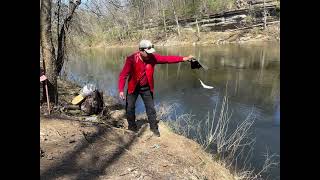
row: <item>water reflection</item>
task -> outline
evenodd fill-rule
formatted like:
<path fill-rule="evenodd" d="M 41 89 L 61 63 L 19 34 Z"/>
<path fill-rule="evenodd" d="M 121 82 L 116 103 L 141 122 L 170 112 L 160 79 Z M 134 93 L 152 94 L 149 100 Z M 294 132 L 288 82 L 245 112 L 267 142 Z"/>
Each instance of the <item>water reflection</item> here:
<path fill-rule="evenodd" d="M 276 126 L 280 126 L 280 102 L 279 97 L 277 97 L 276 102 L 275 110 L 274 115 L 274 125 Z"/>
<path fill-rule="evenodd" d="M 191 72 L 189 63 L 184 63 L 165 65 L 158 65 L 155 71 L 155 82 L 156 98 L 158 102 L 163 100 L 175 98 L 183 103 L 191 109 L 195 108 L 193 104 L 200 103 L 209 107 L 213 104 L 208 101 L 214 92 L 225 92 L 226 83 L 228 80 L 228 93 L 232 102 L 258 106 L 260 106 L 270 114 L 277 111 L 273 108 L 276 102 L 275 98 L 279 96 L 279 47 L 275 44 L 259 46 L 250 46 L 230 45 L 210 47 L 192 47 L 156 48 L 160 54 L 170 55 L 169 54 L 183 55 L 194 54 L 204 64 L 209 67 L 208 71 L 195 70 Z M 79 54 L 73 55 L 66 67 L 65 74 L 67 78 L 76 81 L 82 85 L 89 81 L 97 83 L 98 87 L 105 90 L 110 95 L 117 96 L 117 81 L 118 75 L 124 63 L 124 58 L 135 50 L 135 48 L 119 49 L 91 50 Z M 206 84 L 214 86 L 214 91 L 202 90 L 199 82 L 197 78 L 199 78 Z M 197 101 L 191 103 L 186 99 L 192 99 L 193 95 L 200 99 L 206 96 L 207 100 Z"/>

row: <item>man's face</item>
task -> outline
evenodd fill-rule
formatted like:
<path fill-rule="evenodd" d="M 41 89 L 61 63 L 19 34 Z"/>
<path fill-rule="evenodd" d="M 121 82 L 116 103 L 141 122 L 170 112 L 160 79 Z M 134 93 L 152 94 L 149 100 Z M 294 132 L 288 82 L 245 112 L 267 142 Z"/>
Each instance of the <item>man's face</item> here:
<path fill-rule="evenodd" d="M 140 51 L 141 56 L 144 58 L 148 58 L 149 55 L 146 51 L 142 50 L 144 51 Z"/>

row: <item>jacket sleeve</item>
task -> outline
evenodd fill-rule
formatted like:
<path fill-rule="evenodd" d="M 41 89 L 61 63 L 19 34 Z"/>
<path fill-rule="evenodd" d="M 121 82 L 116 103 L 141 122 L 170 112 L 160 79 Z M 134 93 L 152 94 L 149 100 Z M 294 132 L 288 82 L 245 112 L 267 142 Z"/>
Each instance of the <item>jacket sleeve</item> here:
<path fill-rule="evenodd" d="M 126 58 L 126 61 L 124 66 L 121 72 L 120 73 L 118 81 L 118 88 L 119 92 L 123 92 L 124 90 L 125 83 L 128 76 L 132 70 L 133 62 L 133 58 L 134 57 L 130 56 Z"/>
<path fill-rule="evenodd" d="M 183 57 L 181 56 L 164 56 L 157 54 L 153 54 L 155 58 L 157 64 L 169 64 L 183 62 Z"/>

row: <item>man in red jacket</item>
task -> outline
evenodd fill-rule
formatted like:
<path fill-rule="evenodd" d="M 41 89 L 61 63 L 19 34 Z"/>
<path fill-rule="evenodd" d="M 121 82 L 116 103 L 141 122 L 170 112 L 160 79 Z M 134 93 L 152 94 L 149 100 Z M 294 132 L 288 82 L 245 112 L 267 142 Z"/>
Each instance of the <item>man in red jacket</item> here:
<path fill-rule="evenodd" d="M 160 137 L 160 133 L 158 127 L 158 122 L 156 118 L 156 113 L 153 100 L 154 84 L 153 76 L 154 70 L 156 64 L 175 63 L 183 62 L 191 59 L 193 56 L 184 57 L 180 56 L 162 56 L 158 54 L 154 53 L 155 51 L 153 44 L 148 40 L 142 40 L 139 44 L 139 50 L 126 58 L 125 64 L 119 76 L 118 87 L 119 95 L 122 100 L 126 99 L 126 113 L 128 124 L 128 129 L 134 131 L 138 131 L 137 126 L 135 122 L 135 105 L 138 95 L 141 96 L 145 105 L 147 115 L 150 126 L 150 130 L 152 131 L 154 135 Z M 125 99 L 124 92 L 124 88 L 126 80 L 129 75 L 128 88 Z"/>

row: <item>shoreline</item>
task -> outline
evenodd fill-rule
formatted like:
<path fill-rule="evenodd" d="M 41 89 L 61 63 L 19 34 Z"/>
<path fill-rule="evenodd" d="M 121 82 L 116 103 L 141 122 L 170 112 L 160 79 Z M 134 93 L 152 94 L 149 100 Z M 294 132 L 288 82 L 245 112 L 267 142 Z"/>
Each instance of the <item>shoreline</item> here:
<path fill-rule="evenodd" d="M 223 32 L 216 31 L 200 32 L 200 39 L 196 34 L 196 33 L 185 28 L 181 29 L 182 35 L 180 36 L 174 33 L 168 34 L 168 37 L 158 38 L 156 32 L 148 32 L 145 37 L 140 38 L 143 39 L 148 39 L 152 41 L 155 46 L 161 47 L 184 46 L 212 46 L 230 44 L 248 44 L 271 43 L 280 43 L 280 24 L 270 25 L 264 30 L 259 27 L 244 30 L 226 31 L 221 31 Z M 116 48 L 137 47 L 137 45 L 140 41 L 140 39 L 136 39 L 132 40 L 125 40 L 119 44 L 119 41 L 112 41 L 108 43 L 103 43 L 101 42 L 90 46 L 84 45 L 80 45 L 82 49 L 88 49 L 111 48 Z"/>
<path fill-rule="evenodd" d="M 268 43 L 280 43 L 280 41 L 273 41 L 269 40 L 271 41 L 253 41 L 242 43 L 236 42 L 232 42 L 221 44 L 210 44 L 206 43 L 200 44 L 195 44 L 191 43 L 187 44 L 187 43 L 171 45 L 153 44 L 157 47 L 163 48 L 174 47 L 178 46 L 181 47 L 188 47 L 192 46 L 197 47 L 213 47 L 221 45 L 254 45 Z M 108 49 L 125 48 L 136 48 L 137 46 L 137 44 L 133 45 L 117 45 L 105 46 L 87 47 L 83 47 L 83 49 L 101 49 L 103 48 Z"/>
<path fill-rule="evenodd" d="M 97 133 L 101 130 L 111 132 L 104 137 L 108 137 L 109 142 L 96 142 L 100 144 L 106 143 L 107 146 L 101 146 L 106 148 L 111 146 L 110 141 L 116 137 L 126 139 L 116 142 L 118 145 L 126 147 L 122 157 L 126 162 L 120 161 L 114 162 L 109 166 L 117 168 L 121 167 L 132 168 L 133 165 L 138 166 L 132 158 L 128 158 L 126 154 L 130 152 L 140 160 L 143 160 L 150 155 L 144 154 L 139 154 L 152 146 L 151 150 L 156 152 L 156 159 L 163 156 L 168 165 L 163 166 L 163 162 L 156 163 L 155 168 L 163 169 L 166 173 L 162 175 L 155 175 L 151 178 L 163 178 L 171 176 L 167 169 L 171 167 L 171 171 L 176 171 L 175 178 L 189 177 L 193 175 L 204 178 L 225 179 L 233 179 L 237 176 L 231 173 L 229 169 L 224 167 L 223 163 L 212 159 L 212 155 L 205 152 L 201 146 L 196 142 L 181 135 L 175 133 L 163 122 L 158 123 L 160 126 L 161 138 L 149 137 L 149 130 L 145 122 L 141 126 L 138 136 L 134 135 L 131 131 L 126 130 L 126 124 L 123 107 L 115 102 L 113 97 L 104 96 L 104 100 L 106 105 L 110 110 L 106 119 L 100 119 L 105 122 L 103 124 L 98 120 L 99 116 L 82 116 L 78 114 L 72 114 L 63 112 L 58 108 L 50 116 L 42 114 L 46 111 L 46 105 L 42 104 L 42 110 L 40 116 L 41 127 L 40 132 L 40 161 L 41 177 L 55 177 L 61 175 L 51 167 L 65 157 L 60 155 L 66 154 L 74 148 L 88 142 L 82 140 L 81 132 L 88 134 L 93 134 Z M 59 106 L 69 102 L 77 93 L 81 88 L 73 82 L 59 79 L 58 84 L 60 97 L 59 98 Z M 138 167 L 140 173 L 148 173 L 148 168 L 142 164 Z M 133 145 L 128 146 L 124 143 L 134 138 Z M 100 152 L 98 149 L 92 152 L 92 156 L 98 156 Z M 136 116 L 139 122 L 145 121 L 144 116 Z M 85 173 L 80 170 L 79 174 L 90 177 L 93 175 Z M 111 170 L 107 177 L 118 173 Z M 187 168 L 192 168 L 191 174 L 186 174 Z M 79 157 L 79 163 L 88 159 Z M 179 161 L 169 163 L 173 157 Z M 176 143 L 180 143 L 180 147 L 174 148 Z M 103 180 L 107 176 L 101 176 Z M 146 148 L 140 149 L 141 145 Z M 169 157 L 166 153 L 172 154 Z M 88 151 L 82 152 L 88 154 Z M 173 165 L 178 162 L 177 166 Z M 79 169 L 87 169 L 83 167 Z M 158 146 L 154 147 L 155 143 Z M 189 157 L 192 153 L 192 157 Z M 96 176 L 95 172 L 92 172 Z"/>

